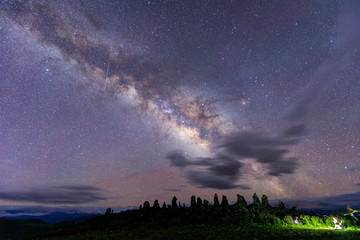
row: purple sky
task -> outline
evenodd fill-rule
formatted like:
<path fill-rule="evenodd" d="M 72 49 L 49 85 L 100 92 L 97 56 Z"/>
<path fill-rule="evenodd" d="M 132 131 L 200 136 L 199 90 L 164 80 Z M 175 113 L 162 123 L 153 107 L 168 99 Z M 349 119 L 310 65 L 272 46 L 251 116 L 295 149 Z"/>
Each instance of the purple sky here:
<path fill-rule="evenodd" d="M 213 193 L 224 194 L 233 202 L 238 192 L 248 198 L 255 192 L 268 195 L 269 199 L 320 197 L 359 193 L 360 148 L 360 2 L 354 1 L 141 1 L 14 1 L 0 0 L 0 204 L 80 205 L 119 206 L 138 205 L 146 200 L 170 201 L 175 194 L 179 201 L 187 203 L 193 194 L 212 201 Z"/>

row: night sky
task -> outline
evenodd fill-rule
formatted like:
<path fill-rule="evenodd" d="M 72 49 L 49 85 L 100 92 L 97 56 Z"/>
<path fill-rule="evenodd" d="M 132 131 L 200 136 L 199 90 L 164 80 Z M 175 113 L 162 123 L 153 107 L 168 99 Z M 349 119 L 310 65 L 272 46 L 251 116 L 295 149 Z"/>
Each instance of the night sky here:
<path fill-rule="evenodd" d="M 239 192 L 249 200 L 253 193 L 266 194 L 270 199 L 285 198 L 308 198 L 358 193 L 360 188 L 360 1 L 349 1 L 210 1 L 163 0 L 95 1 L 91 0 L 71 1 L 22 1 L 0 0 L 0 204 L 12 204 L 125 206 L 138 205 L 146 200 L 169 203 L 175 194 L 179 201 L 188 203 L 192 194 L 211 201 L 214 193 L 227 195 L 231 203 Z"/>

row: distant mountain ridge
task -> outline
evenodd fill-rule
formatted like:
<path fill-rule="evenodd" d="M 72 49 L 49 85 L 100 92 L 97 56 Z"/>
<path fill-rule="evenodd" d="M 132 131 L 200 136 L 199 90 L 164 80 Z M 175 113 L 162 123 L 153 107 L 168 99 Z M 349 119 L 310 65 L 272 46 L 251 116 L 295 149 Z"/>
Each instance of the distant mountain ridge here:
<path fill-rule="evenodd" d="M 93 207 L 71 206 L 48 206 L 16 205 L 0 205 L 0 218 L 9 219 L 37 219 L 42 220 L 48 223 L 58 223 L 63 221 L 79 223 L 85 220 L 105 213 L 106 207 Z M 134 209 L 135 207 L 128 206 L 130 207 L 115 207 L 114 209 L 119 212 L 130 209 Z"/>
<path fill-rule="evenodd" d="M 309 209 L 315 210 L 319 212 L 324 212 L 328 211 L 329 213 L 333 213 L 341 211 L 344 212 L 347 210 L 347 205 L 354 209 L 360 209 L 360 192 L 355 193 L 341 194 L 340 195 L 328 196 L 309 198 L 291 198 L 281 199 L 282 202 L 289 207 L 296 206 L 297 208 L 301 208 L 305 210 L 311 210 Z M 269 200 L 270 204 L 276 206 L 279 200 Z"/>
<path fill-rule="evenodd" d="M 79 223 L 84 221 L 90 218 L 101 215 L 102 214 L 92 213 L 69 213 L 57 211 L 58 212 L 52 212 L 44 215 L 36 216 L 27 214 L 12 216 L 7 216 L 2 218 L 5 219 L 25 219 L 40 220 L 45 222 L 51 224 L 67 221 L 68 222 L 72 222 Z"/>

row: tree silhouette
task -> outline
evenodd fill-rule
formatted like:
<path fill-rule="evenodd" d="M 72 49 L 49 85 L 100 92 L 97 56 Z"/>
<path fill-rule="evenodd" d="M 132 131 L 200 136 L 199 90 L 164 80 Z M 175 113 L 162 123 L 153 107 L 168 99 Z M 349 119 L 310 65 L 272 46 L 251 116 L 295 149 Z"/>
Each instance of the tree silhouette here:
<path fill-rule="evenodd" d="M 237 200 L 235 204 L 235 208 L 239 214 L 243 214 L 248 212 L 247 203 L 244 197 L 239 194 L 237 194 Z"/>
<path fill-rule="evenodd" d="M 236 204 L 240 207 L 242 207 L 242 208 L 247 206 L 247 203 L 244 197 L 239 194 L 237 194 L 237 200 Z"/>
<path fill-rule="evenodd" d="M 280 200 L 279 201 L 278 207 L 282 209 L 285 209 L 285 207 L 284 203 Z"/>
<path fill-rule="evenodd" d="M 220 205 L 219 201 L 218 196 L 216 193 L 214 196 L 214 206 L 217 207 Z"/>
<path fill-rule="evenodd" d="M 155 200 L 153 206 L 153 208 L 157 208 L 156 209 L 160 208 L 160 206 L 158 200 Z"/>
<path fill-rule="evenodd" d="M 200 197 L 197 197 L 196 207 L 197 205 L 197 207 L 201 207 L 203 204 L 203 203 Z"/>
<path fill-rule="evenodd" d="M 143 205 L 143 209 L 149 209 L 150 208 L 150 204 L 149 201 L 145 201 Z"/>
<path fill-rule="evenodd" d="M 194 207 L 192 208 L 196 207 L 196 198 L 193 194 L 193 196 L 191 196 L 191 202 L 190 200 L 191 206 L 192 207 Z"/>
<path fill-rule="evenodd" d="M 256 193 L 254 193 L 253 198 L 253 204 L 256 206 L 260 206 L 260 201 Z"/>
<path fill-rule="evenodd" d="M 266 195 L 262 195 L 261 200 L 261 204 L 263 207 L 268 209 L 271 208 L 271 204 L 270 206 L 268 199 Z"/>
<path fill-rule="evenodd" d="M 178 207 L 177 204 L 177 199 L 175 195 L 172 200 L 172 206 L 171 204 L 172 208 L 177 208 Z"/>
<path fill-rule="evenodd" d="M 188 224 L 232 224 L 236 223 L 245 224 L 252 222 L 257 224 L 268 223 L 274 224 L 282 220 L 287 216 L 292 224 L 292 218 L 296 216 L 300 217 L 300 212 L 294 207 L 291 209 L 286 209 L 284 203 L 280 200 L 278 207 L 272 207 L 266 195 L 262 195 L 261 201 L 255 192 L 253 198 L 253 204 L 248 205 L 244 197 L 237 193 L 237 202 L 230 206 L 227 198 L 224 194 L 219 202 L 218 194 L 214 194 L 214 205 L 209 205 L 208 201 L 194 195 L 190 198 L 191 204 L 186 205 L 177 201 L 178 200 L 176 196 L 173 197 L 170 206 L 163 202 L 161 210 L 160 205 L 158 200 L 154 200 L 153 205 L 150 206 L 149 201 L 145 201 L 139 208 L 139 210 L 131 210 L 112 215 L 112 208 L 106 209 L 104 221 L 114 221 L 122 226 L 130 225 L 134 223 L 138 224 L 160 225 L 169 226 L 174 224 L 182 226 Z M 303 213 L 303 215 L 309 216 L 309 213 Z"/>
<path fill-rule="evenodd" d="M 110 215 L 111 213 L 111 208 L 107 208 L 106 213 L 105 211 L 105 215 Z"/>
<path fill-rule="evenodd" d="M 221 206 L 224 207 L 225 207 L 229 206 L 227 198 L 224 194 L 222 197 L 222 199 Z"/>

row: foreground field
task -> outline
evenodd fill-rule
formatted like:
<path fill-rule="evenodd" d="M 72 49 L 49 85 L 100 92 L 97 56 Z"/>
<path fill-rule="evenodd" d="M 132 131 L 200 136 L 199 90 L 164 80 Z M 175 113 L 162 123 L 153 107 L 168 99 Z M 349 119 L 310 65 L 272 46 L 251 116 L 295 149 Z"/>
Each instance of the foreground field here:
<path fill-rule="evenodd" d="M 358 218 L 351 214 L 323 215 L 296 210 L 296 206 L 288 210 L 280 200 L 278 208 L 270 205 L 265 194 L 260 200 L 255 193 L 253 199 L 253 204 L 247 204 L 243 196 L 239 195 L 236 204 L 229 205 L 225 195 L 220 205 L 215 193 L 213 206 L 207 201 L 191 196 L 190 206 L 181 205 L 176 202 L 176 197 L 173 198 L 171 206 L 164 203 L 161 209 L 157 200 L 155 200 L 153 206 L 147 201 L 137 209 L 114 213 L 109 207 L 104 215 L 98 216 L 78 224 L 62 225 L 52 231 L 39 231 L 37 235 L 27 236 L 27 239 L 48 239 L 52 240 L 67 239 L 79 240 L 84 239 L 258 239 L 292 239 L 296 240 L 303 239 L 324 239 L 328 240 L 335 239 L 343 240 L 350 239 L 360 239 L 360 230 Z M 335 227 L 340 229 L 334 231 Z"/>
<path fill-rule="evenodd" d="M 192 225 L 166 228 L 162 227 L 151 227 L 129 228 L 125 228 L 113 230 L 98 230 L 65 234 L 61 233 L 57 236 L 44 236 L 38 239 L 60 240 L 61 239 L 77 240 L 86 239 L 171 239 L 253 239 L 261 240 L 264 239 L 294 239 L 298 240 L 303 239 L 322 239 L 326 240 L 337 239 L 342 240 L 349 239 L 360 239 L 360 231 L 352 230 L 312 229 L 296 228 L 285 228 L 269 226 L 247 226 L 225 225 L 216 226 L 199 224 L 200 225 Z"/>

